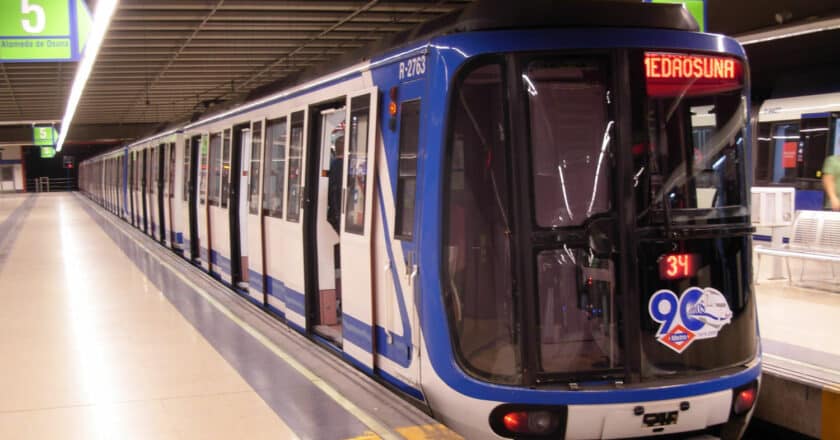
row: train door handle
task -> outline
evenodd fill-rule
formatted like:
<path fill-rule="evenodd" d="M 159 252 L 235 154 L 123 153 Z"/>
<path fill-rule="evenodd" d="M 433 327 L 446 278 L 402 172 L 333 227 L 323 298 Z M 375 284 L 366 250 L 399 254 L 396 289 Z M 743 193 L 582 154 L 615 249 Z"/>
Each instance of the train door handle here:
<path fill-rule="evenodd" d="M 419 269 L 418 265 L 414 264 L 410 266 L 410 274 L 408 279 L 408 283 L 410 286 L 414 286 L 416 282 L 416 279 L 419 273 Z"/>

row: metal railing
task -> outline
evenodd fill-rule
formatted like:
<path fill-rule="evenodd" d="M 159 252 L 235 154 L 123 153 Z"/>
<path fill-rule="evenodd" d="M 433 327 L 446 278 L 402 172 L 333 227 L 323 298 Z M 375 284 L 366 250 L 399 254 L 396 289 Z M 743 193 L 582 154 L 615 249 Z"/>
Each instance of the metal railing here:
<path fill-rule="evenodd" d="M 49 192 L 72 191 L 76 190 L 76 178 L 59 178 L 39 177 L 41 178 L 27 179 L 26 185 L 26 192 Z"/>

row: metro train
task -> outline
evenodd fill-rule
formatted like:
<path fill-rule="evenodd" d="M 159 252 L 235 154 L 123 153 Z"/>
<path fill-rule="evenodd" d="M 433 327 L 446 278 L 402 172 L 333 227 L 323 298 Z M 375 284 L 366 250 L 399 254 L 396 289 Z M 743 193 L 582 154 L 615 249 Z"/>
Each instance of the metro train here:
<path fill-rule="evenodd" d="M 733 38 L 697 32 L 696 21 L 680 5 L 552 1 L 523 2 L 514 9 L 503 1 L 482 1 L 378 45 L 353 64 L 312 75 L 270 94 L 125 146 L 81 163 L 81 189 L 97 202 L 210 273 L 266 311 L 423 408 L 467 438 L 616 438 L 665 435 L 740 436 L 752 413 L 759 389 L 761 361 L 753 287 L 745 148 L 749 143 L 749 74 L 743 49 Z"/>
<path fill-rule="evenodd" d="M 765 186 L 787 186 L 796 188 L 795 210 L 822 210 L 825 205 L 825 196 L 821 182 L 823 165 L 827 156 L 840 154 L 840 92 L 769 99 L 763 102 L 758 114 L 758 127 L 754 171 L 754 185 Z"/>

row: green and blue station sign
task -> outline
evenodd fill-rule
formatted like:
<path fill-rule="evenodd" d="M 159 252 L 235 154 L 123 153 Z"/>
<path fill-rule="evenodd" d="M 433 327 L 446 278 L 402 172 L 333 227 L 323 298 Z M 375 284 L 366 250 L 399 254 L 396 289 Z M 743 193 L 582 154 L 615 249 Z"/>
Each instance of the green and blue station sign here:
<path fill-rule="evenodd" d="M 76 61 L 80 59 L 91 28 L 91 17 L 84 0 L 1 0 L 0 5 L 0 62 L 37 62 Z"/>
<path fill-rule="evenodd" d="M 652 3 L 659 3 L 682 4 L 696 20 L 702 33 L 706 31 L 706 9 L 705 0 L 645 0 Z"/>
<path fill-rule="evenodd" d="M 40 146 L 55 146 L 59 136 L 58 131 L 54 127 L 50 126 L 33 126 L 33 145 Z"/>

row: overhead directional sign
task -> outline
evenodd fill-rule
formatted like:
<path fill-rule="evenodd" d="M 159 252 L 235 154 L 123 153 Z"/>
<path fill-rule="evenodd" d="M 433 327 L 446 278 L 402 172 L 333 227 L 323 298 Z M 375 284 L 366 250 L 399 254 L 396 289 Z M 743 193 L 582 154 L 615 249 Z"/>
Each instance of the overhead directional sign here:
<path fill-rule="evenodd" d="M 44 146 L 40 147 L 40 157 L 43 158 L 53 158 L 56 154 L 55 148 L 51 146 L 47 147 L 48 146 Z"/>
<path fill-rule="evenodd" d="M 59 135 L 55 128 L 51 126 L 34 126 L 33 129 L 33 144 L 37 146 L 55 146 L 58 139 Z"/>
<path fill-rule="evenodd" d="M 84 0 L 1 0 L 0 5 L 0 62 L 79 61 L 91 28 L 91 17 Z"/>

